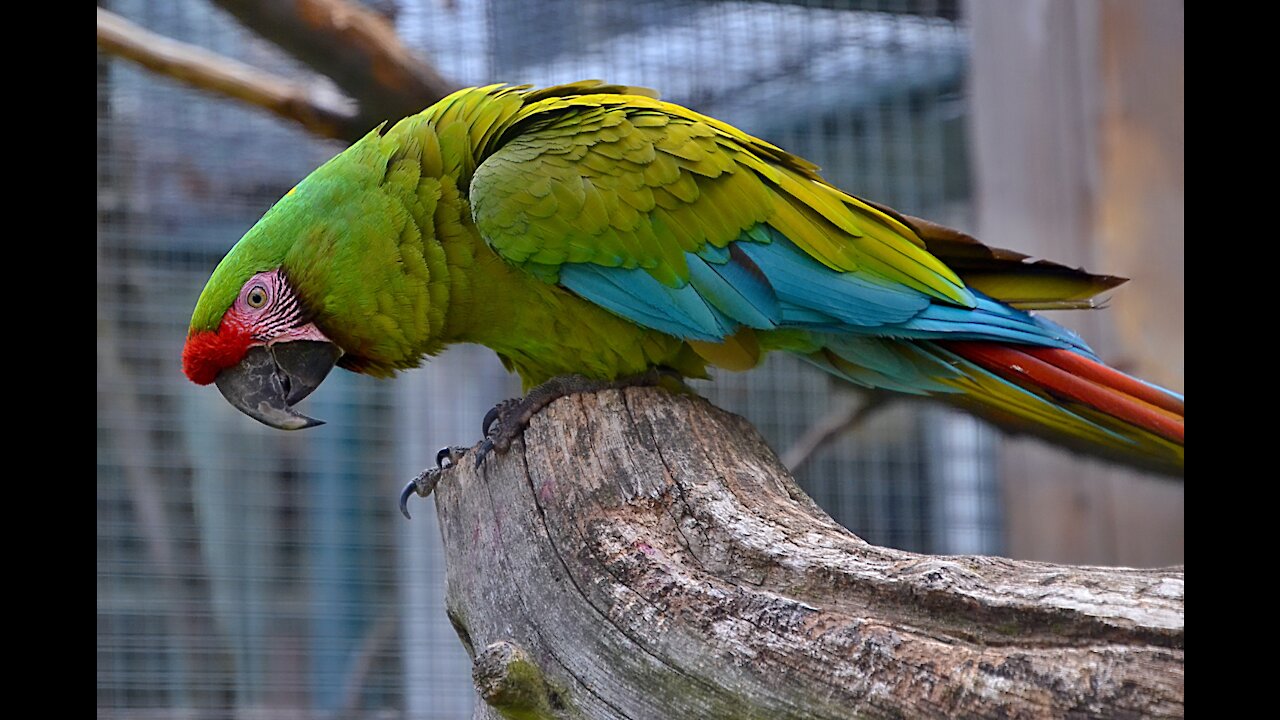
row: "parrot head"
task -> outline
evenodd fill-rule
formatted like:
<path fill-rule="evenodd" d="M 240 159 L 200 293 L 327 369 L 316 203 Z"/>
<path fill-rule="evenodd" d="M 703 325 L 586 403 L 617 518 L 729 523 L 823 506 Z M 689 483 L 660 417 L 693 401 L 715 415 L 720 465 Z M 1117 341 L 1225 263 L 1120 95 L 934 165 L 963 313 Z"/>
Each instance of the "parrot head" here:
<path fill-rule="evenodd" d="M 282 267 L 254 274 L 244 283 L 214 329 L 193 330 L 188 336 L 183 352 L 183 369 L 189 379 L 199 384 L 215 383 L 221 393 L 236 408 L 265 424 L 281 429 L 298 429 L 315 426 L 323 422 L 298 413 L 292 406 L 306 397 L 321 383 L 342 355 L 342 350 L 318 328 L 290 283 Z"/>
<path fill-rule="evenodd" d="M 292 409 L 318 387 L 335 365 L 376 375 L 390 374 L 390 369 L 378 362 L 385 352 L 386 338 L 372 334 L 370 318 L 378 313 L 377 296 L 371 289 L 387 286 L 394 279 L 387 276 L 389 264 L 377 259 L 389 250 L 378 246 L 379 238 L 397 237 L 386 225 L 385 196 L 379 185 L 387 159 L 377 144 L 377 131 L 314 171 L 272 207 L 225 256 L 210 277 L 196 305 L 182 355 L 183 372 L 196 384 L 214 383 L 232 406 L 271 427 L 292 430 L 322 424 Z"/>

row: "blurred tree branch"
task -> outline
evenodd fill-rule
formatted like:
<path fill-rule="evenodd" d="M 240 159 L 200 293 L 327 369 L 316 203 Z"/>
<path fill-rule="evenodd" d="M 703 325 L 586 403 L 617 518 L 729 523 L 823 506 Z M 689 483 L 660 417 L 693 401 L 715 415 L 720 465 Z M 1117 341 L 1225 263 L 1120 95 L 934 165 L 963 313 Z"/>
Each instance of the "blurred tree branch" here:
<path fill-rule="evenodd" d="M 367 131 L 370 126 L 359 121 L 353 108 L 345 107 L 334 98 L 324 98 L 317 90 L 292 82 L 206 50 L 152 33 L 102 8 L 98 8 L 97 27 L 98 47 L 107 53 L 133 61 L 155 72 L 184 82 L 197 88 L 221 94 L 267 110 L 279 116 L 300 123 L 311 133 L 328 138 L 352 139 Z"/>
<path fill-rule="evenodd" d="M 786 450 L 781 459 L 782 463 L 793 473 L 815 456 L 818 451 L 846 433 L 857 428 L 874 413 L 896 399 L 889 392 L 873 390 L 864 390 L 856 393 L 861 398 L 860 402 L 849 402 L 831 411 L 809 426 L 801 437 Z"/>
<path fill-rule="evenodd" d="M 209 51 L 150 32 L 102 8 L 98 8 L 97 35 L 99 48 L 105 53 L 133 61 L 161 75 L 268 110 L 303 126 L 308 132 L 323 137 L 354 141 L 382 122 L 414 114 L 458 88 L 443 78 L 433 66 L 413 54 L 397 37 L 393 28 L 380 14 L 344 0 L 214 0 L 248 28 L 334 81 L 356 103 L 353 107 L 319 88 L 302 85 Z"/>
<path fill-rule="evenodd" d="M 395 121 L 420 111 L 460 87 L 445 79 L 435 68 L 408 49 L 397 35 L 393 26 L 381 15 L 356 3 L 345 0 L 214 0 L 215 4 L 229 12 L 248 28 L 335 82 L 342 90 L 360 103 L 360 114 L 369 129 L 383 120 Z"/>

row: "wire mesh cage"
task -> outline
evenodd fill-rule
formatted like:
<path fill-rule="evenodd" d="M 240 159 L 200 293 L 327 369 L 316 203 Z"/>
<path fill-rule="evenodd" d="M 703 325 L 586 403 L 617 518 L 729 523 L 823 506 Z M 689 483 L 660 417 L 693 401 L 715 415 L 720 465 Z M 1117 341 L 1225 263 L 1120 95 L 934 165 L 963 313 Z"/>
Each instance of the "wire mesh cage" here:
<path fill-rule="evenodd" d="M 469 661 L 445 617 L 439 529 L 425 505 L 409 524 L 394 509 L 397 490 L 444 445 L 475 441 L 483 412 L 520 388 L 487 349 L 458 347 L 393 383 L 338 372 L 307 403 L 328 425 L 297 434 L 272 432 L 235 412 L 216 393 L 185 381 L 178 361 L 192 306 L 214 264 L 275 200 L 341 147 L 252 109 L 195 91 L 100 54 L 98 61 L 98 701 L 100 717 L 463 717 L 473 703 Z M 593 77 L 659 89 L 666 99 L 725 120 L 819 164 L 836 185 L 908 212 L 963 226 L 970 214 L 963 83 L 968 50 L 965 25 L 951 2 L 793 2 L 427 0 L 371 3 L 392 16 L 399 35 L 459 86 L 504 81 L 545 85 Z M 992 466 L 992 431 L 955 412 L 903 403 L 890 406 L 809 456 L 795 473 L 806 490 L 836 519 L 870 542 L 925 552 L 999 552 L 1001 527 Z M 864 401 L 814 368 L 780 356 L 750 374 L 724 373 L 695 385 L 713 403 L 749 418 L 779 453 L 797 450 L 817 425 Z M 159 33 L 292 77 L 325 82 L 203 0 L 114 0 L 109 9 Z"/>

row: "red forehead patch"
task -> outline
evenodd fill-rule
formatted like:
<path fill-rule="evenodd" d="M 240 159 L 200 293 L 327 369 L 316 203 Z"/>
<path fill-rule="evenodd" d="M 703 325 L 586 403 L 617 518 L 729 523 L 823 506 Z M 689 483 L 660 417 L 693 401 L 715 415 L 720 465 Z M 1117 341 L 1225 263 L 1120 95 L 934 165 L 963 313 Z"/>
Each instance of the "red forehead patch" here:
<path fill-rule="evenodd" d="M 188 378 L 197 384 L 206 385 L 214 381 L 221 371 L 238 363 L 248 351 L 253 338 L 246 328 L 236 323 L 227 323 L 225 317 L 218 331 L 203 331 L 188 337 L 183 350 L 183 369 Z"/>

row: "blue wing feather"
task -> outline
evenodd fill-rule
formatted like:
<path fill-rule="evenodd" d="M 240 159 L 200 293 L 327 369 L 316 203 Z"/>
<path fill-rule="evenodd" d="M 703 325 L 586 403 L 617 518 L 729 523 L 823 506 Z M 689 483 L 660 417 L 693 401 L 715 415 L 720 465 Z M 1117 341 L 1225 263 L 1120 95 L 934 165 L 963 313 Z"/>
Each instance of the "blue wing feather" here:
<path fill-rule="evenodd" d="M 721 272 L 722 268 L 732 268 L 732 264 L 717 266 L 707 262 L 695 255 L 689 255 L 687 259 L 690 273 L 690 285 L 715 307 L 742 324 L 759 329 L 775 329 L 782 320 L 776 297 L 767 285 L 761 286 L 734 275 L 731 271 Z"/>
<path fill-rule="evenodd" d="M 642 325 L 685 338 L 717 342 L 736 331 L 737 324 L 714 307 L 708 304 L 691 284 L 675 289 L 662 284 L 642 269 L 611 268 L 587 263 L 571 263 L 560 268 L 559 283 L 581 296 L 607 309 Z"/>
<path fill-rule="evenodd" d="M 644 270 L 568 262 L 559 269 L 560 285 L 640 325 L 685 338 L 718 343 L 744 326 L 758 329 L 801 328 L 831 335 L 835 347 L 841 337 L 884 337 L 915 339 L 961 339 L 1011 342 L 1072 349 L 1094 358 L 1092 351 L 1074 332 L 1041 317 L 1009 307 L 971 290 L 978 302 L 976 308 L 963 308 L 936 301 L 920 291 L 893 283 L 868 272 L 840 272 L 822 265 L 769 225 L 757 224 L 723 249 L 708 244 L 696 253 L 687 253 L 690 281 L 678 287 L 666 286 Z M 882 367 L 872 367 L 886 378 L 894 377 Z"/>

